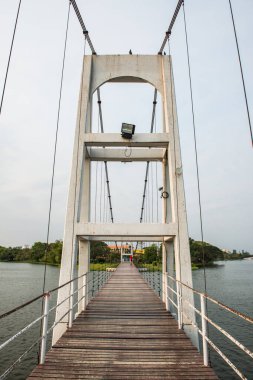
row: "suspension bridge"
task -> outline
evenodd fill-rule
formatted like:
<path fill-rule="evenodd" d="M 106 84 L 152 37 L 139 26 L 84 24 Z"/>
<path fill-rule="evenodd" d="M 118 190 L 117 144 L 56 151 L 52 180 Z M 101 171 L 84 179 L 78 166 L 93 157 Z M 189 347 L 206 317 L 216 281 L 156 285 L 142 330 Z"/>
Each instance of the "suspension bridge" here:
<path fill-rule="evenodd" d="M 73 10 L 80 24 L 84 39 L 84 53 L 69 191 L 65 225 L 59 283 L 57 288 L 46 291 L 46 266 L 45 266 L 43 290 L 41 295 L 1 315 L 2 320 L 39 301 L 44 304 L 41 314 L 21 330 L 0 344 L 0 352 L 7 349 L 8 345 L 35 326 L 40 326 L 40 336 L 0 375 L 0 379 L 11 378 L 12 372 L 34 348 L 39 347 L 39 363 L 28 378 L 33 379 L 150 379 L 214 379 L 218 378 L 211 367 L 209 349 L 215 351 L 239 378 L 247 379 L 243 373 L 220 349 L 211 339 L 208 333 L 208 325 L 216 329 L 252 360 L 253 352 L 209 317 L 207 307 L 208 303 L 252 325 L 253 319 L 225 305 L 208 295 L 193 288 L 180 144 L 171 54 L 163 54 L 166 45 L 173 36 L 173 29 L 179 13 L 183 11 L 187 51 L 189 80 L 191 92 L 192 120 L 194 130 L 201 236 L 203 245 L 203 231 L 193 94 L 186 17 L 183 0 L 179 0 L 160 48 L 155 55 L 136 55 L 130 51 L 128 55 L 98 55 L 75 0 L 71 0 L 68 8 L 56 131 L 52 169 L 51 190 L 47 231 L 47 246 L 49 239 L 59 125 L 59 119 L 70 11 Z M 106 133 L 104 128 L 100 87 L 106 83 L 150 83 L 154 88 L 150 133 L 137 133 L 134 125 L 123 123 L 121 133 Z M 98 241 L 115 242 L 116 247 L 127 241 L 133 244 L 154 243 L 162 247 L 162 273 L 155 281 L 131 263 L 120 263 L 115 272 L 103 270 L 94 274 L 90 269 L 90 243 Z M 108 162 L 130 162 L 146 162 L 139 223 L 116 223 L 114 218 Z M 148 206 L 147 197 L 152 198 L 153 185 L 149 181 L 158 167 L 152 164 L 160 164 L 162 176 L 161 198 L 162 218 L 161 223 L 154 215 L 159 210 Z M 251 123 L 246 90 L 231 2 L 229 1 L 240 67 L 251 142 L 253 141 Z M 98 178 L 96 165 L 94 211 L 91 199 L 91 162 L 100 163 L 104 168 L 104 175 Z M 1 101 L 1 113 L 4 103 L 5 91 L 21 3 L 20 0 L 17 15 Z M 158 93 L 162 99 L 162 133 L 156 131 L 156 110 Z M 97 93 L 98 129 L 95 133 L 92 122 L 93 96 Z M 108 201 L 101 201 L 101 191 Z M 87 43 L 92 54 L 86 54 Z M 92 211 L 96 217 L 91 221 Z M 97 193 L 100 185 L 100 200 Z M 52 334 L 52 347 L 50 343 L 50 334 Z M 154 293 L 159 286 L 159 294 Z M 50 323 L 52 314 L 55 320 Z M 203 265 L 205 258 L 203 248 Z M 156 189 L 158 184 L 156 173 Z"/>

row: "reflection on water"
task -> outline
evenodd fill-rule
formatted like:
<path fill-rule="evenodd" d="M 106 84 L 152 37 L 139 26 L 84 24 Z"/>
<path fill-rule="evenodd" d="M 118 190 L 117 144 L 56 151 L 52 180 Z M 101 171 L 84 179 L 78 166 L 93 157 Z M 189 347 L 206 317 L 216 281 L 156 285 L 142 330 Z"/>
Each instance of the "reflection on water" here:
<path fill-rule="evenodd" d="M 240 311 L 253 317 L 252 303 L 253 299 L 252 291 L 253 279 L 253 260 L 242 261 L 220 262 L 218 266 L 206 269 L 207 283 L 207 291 L 211 296 Z M 44 266 L 40 265 L 16 263 L 0 263 L 0 314 L 36 296 L 42 292 Z M 232 317 L 229 313 L 224 312 L 219 308 L 209 303 L 208 308 L 209 316 L 249 348 L 253 351 L 253 327 L 236 317 Z M 11 316 L 1 321 L 0 328 L 0 342 L 2 342 L 40 315 L 41 309 L 41 302 L 40 301 L 14 314 L 15 318 Z M 237 365 L 242 369 L 249 379 L 253 380 L 253 360 L 246 360 L 239 350 L 218 332 L 209 326 L 210 336 L 226 355 Z M 0 352 L 0 373 L 10 365 L 17 357 L 23 353 L 24 349 L 33 343 L 39 337 L 39 326 L 35 326 L 29 333 L 23 335 L 10 345 L 8 351 Z M 11 379 L 24 380 L 37 362 L 37 350 L 35 347 L 20 366 L 8 377 Z M 238 378 L 216 354 L 212 352 L 211 357 L 212 364 L 220 379 L 229 380 Z M 59 268 L 47 266 L 47 289 L 53 288 L 58 285 Z M 203 270 L 193 271 L 193 282 L 195 288 L 202 291 L 204 287 Z"/>

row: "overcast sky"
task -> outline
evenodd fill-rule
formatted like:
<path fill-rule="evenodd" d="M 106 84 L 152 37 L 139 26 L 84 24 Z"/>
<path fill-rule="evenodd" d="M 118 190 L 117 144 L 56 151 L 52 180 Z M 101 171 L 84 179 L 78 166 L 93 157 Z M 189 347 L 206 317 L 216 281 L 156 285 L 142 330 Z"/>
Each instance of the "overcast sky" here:
<path fill-rule="evenodd" d="M 64 39 L 68 4 L 68 0 L 22 0 L 19 20 L 0 124 L 0 245 L 22 245 L 45 240 L 46 234 L 53 150 Z M 253 180 L 253 157 L 234 38 L 228 0 L 185 0 L 191 60 L 203 211 L 204 239 L 222 248 L 253 251 L 253 204 L 252 200 Z M 178 0 L 105 0 L 76 0 L 96 50 L 98 54 L 127 54 L 131 47 L 134 54 L 157 54 Z M 82 59 L 83 45 L 83 36 L 73 10 L 71 10 L 63 90 L 50 237 L 51 241 L 62 238 L 65 214 Z M 192 238 L 200 239 L 200 231 L 193 134 L 183 19 L 181 10 L 171 37 L 171 51 L 173 59 L 188 216 L 189 231 Z M 147 84 L 131 85 L 107 84 L 101 88 L 105 132 L 119 131 L 122 121 L 135 123 L 137 132 L 149 132 L 152 108 L 153 88 Z M 118 164 L 109 164 L 112 198 L 115 221 L 139 222 L 144 178 L 144 164 Z M 251 0 L 232 0 L 242 59 L 251 114 L 253 120 L 253 49 L 252 45 L 253 27 L 252 19 L 253 5 Z M 0 1 L 0 89 L 2 89 L 17 8 L 18 0 Z M 103 193 L 101 203 L 98 185 L 96 218 L 103 217 Z M 155 164 L 153 169 L 153 198 L 156 203 Z M 161 107 L 158 103 L 157 130 L 161 128 Z M 93 167 L 93 195 L 95 192 L 96 164 Z M 98 128 L 96 107 L 94 113 L 94 129 Z M 100 166 L 98 165 L 98 184 L 100 180 Z M 161 183 L 158 167 L 158 183 L 160 187 Z M 94 220 L 94 196 L 92 202 Z M 154 205 L 154 221 L 157 210 Z"/>

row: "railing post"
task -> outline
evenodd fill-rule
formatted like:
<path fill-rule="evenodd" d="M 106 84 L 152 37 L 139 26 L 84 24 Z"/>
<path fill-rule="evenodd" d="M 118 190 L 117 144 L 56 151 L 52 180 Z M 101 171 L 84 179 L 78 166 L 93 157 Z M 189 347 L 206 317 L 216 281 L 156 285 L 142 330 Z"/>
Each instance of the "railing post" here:
<path fill-rule="evenodd" d="M 181 284 L 177 281 L 179 280 L 176 280 L 177 298 L 178 314 L 178 328 L 181 329 L 182 329 L 182 307 L 181 290 Z"/>
<path fill-rule="evenodd" d="M 90 278 L 91 276 L 90 273 L 88 278 L 90 284 L 90 281 L 92 281 L 92 285 L 90 286 L 91 290 L 91 297 L 90 296 L 90 292 L 89 295 L 90 299 L 91 298 L 93 298 L 94 292 L 94 269 L 92 272 L 88 272 L 93 274 L 92 275 L 92 279 Z"/>
<path fill-rule="evenodd" d="M 167 311 L 169 310 L 168 295 L 168 272 L 165 272 L 165 290 L 164 288 L 165 300 L 166 309 Z"/>
<path fill-rule="evenodd" d="M 164 284 L 162 284 L 162 289 L 161 287 L 161 283 L 162 282 L 160 281 L 163 281 L 163 274 L 162 276 L 162 280 L 161 277 L 160 272 L 161 274 L 163 273 L 158 270 L 156 273 L 157 283 L 158 283 L 157 287 L 158 285 L 158 290 L 159 298 L 161 298 L 162 300 L 163 296 L 161 296 L 161 292 Z"/>
<path fill-rule="evenodd" d="M 97 293 L 100 289 L 100 267 L 98 273 L 97 287 Z"/>
<path fill-rule="evenodd" d="M 91 276 L 91 272 L 87 272 L 86 275 L 86 279 L 85 296 L 85 307 L 86 307 L 92 295 L 92 291 Z"/>
<path fill-rule="evenodd" d="M 43 305 L 43 319 L 42 332 L 42 336 L 40 350 L 40 364 L 44 364 L 45 362 L 46 348 L 47 340 L 48 320 L 49 307 L 50 293 L 46 293 L 44 296 Z"/>
<path fill-rule="evenodd" d="M 87 272 L 83 277 L 83 287 L 82 291 L 83 289 L 82 295 L 83 299 L 82 300 L 82 310 L 85 310 L 86 306 L 86 296 L 87 280 Z"/>
<path fill-rule="evenodd" d="M 205 317 L 206 315 L 206 309 L 205 298 L 203 294 L 200 295 L 201 307 L 201 312 L 202 330 L 202 335 L 203 353 L 203 361 L 205 366 L 208 366 L 208 346 L 206 338 L 207 334 L 207 322 Z"/>
<path fill-rule="evenodd" d="M 74 294 L 74 281 L 72 281 L 70 287 L 70 294 L 69 311 L 69 328 L 71 328 L 73 323 L 73 313 L 74 297 L 73 292 Z"/>

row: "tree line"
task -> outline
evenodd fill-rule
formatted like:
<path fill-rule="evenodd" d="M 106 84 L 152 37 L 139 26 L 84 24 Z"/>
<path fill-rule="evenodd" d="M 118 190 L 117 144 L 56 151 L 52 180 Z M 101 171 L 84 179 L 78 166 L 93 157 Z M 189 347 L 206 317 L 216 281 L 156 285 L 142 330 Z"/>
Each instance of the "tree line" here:
<path fill-rule="evenodd" d="M 0 261 L 17 262 L 21 262 L 42 263 L 46 262 L 49 264 L 53 264 L 57 265 L 61 263 L 62 247 L 62 241 L 57 240 L 53 243 L 48 244 L 41 242 L 35 242 L 30 248 L 26 247 L 22 248 L 23 247 L 4 247 L 0 246 Z"/>
<path fill-rule="evenodd" d="M 47 244 L 42 242 L 36 242 L 30 247 L 6 247 L 0 246 L 0 261 L 9 262 L 19 262 L 42 263 L 47 263 L 53 265 L 59 265 L 61 262 L 62 250 L 63 242 L 60 240 L 56 240 L 55 242 Z M 91 262 L 96 263 L 105 263 L 120 262 L 120 252 L 115 252 L 111 251 L 107 244 L 103 242 L 91 242 L 90 254 L 90 258 Z"/>
<path fill-rule="evenodd" d="M 47 244 L 42 242 L 35 242 L 30 248 L 14 247 L 4 247 L 0 246 L 0 261 L 11 262 L 47 263 L 54 265 L 59 265 L 61 261 L 62 249 L 62 240 L 56 240 L 55 242 Z M 214 261 L 221 260 L 241 259 L 250 256 L 249 252 L 229 254 L 224 252 L 219 248 L 208 243 L 204 242 L 196 241 L 190 238 L 190 244 L 191 260 L 193 265 L 200 267 L 203 265 L 203 254 L 204 256 L 205 265 L 211 265 Z M 91 242 L 90 255 L 90 260 L 94 263 L 112 263 L 120 261 L 120 250 L 116 251 L 111 251 L 108 245 L 104 242 Z M 134 259 L 137 264 L 141 264 L 144 263 L 156 265 L 162 263 L 162 246 L 154 244 L 144 248 L 144 253 L 134 254 Z"/>

